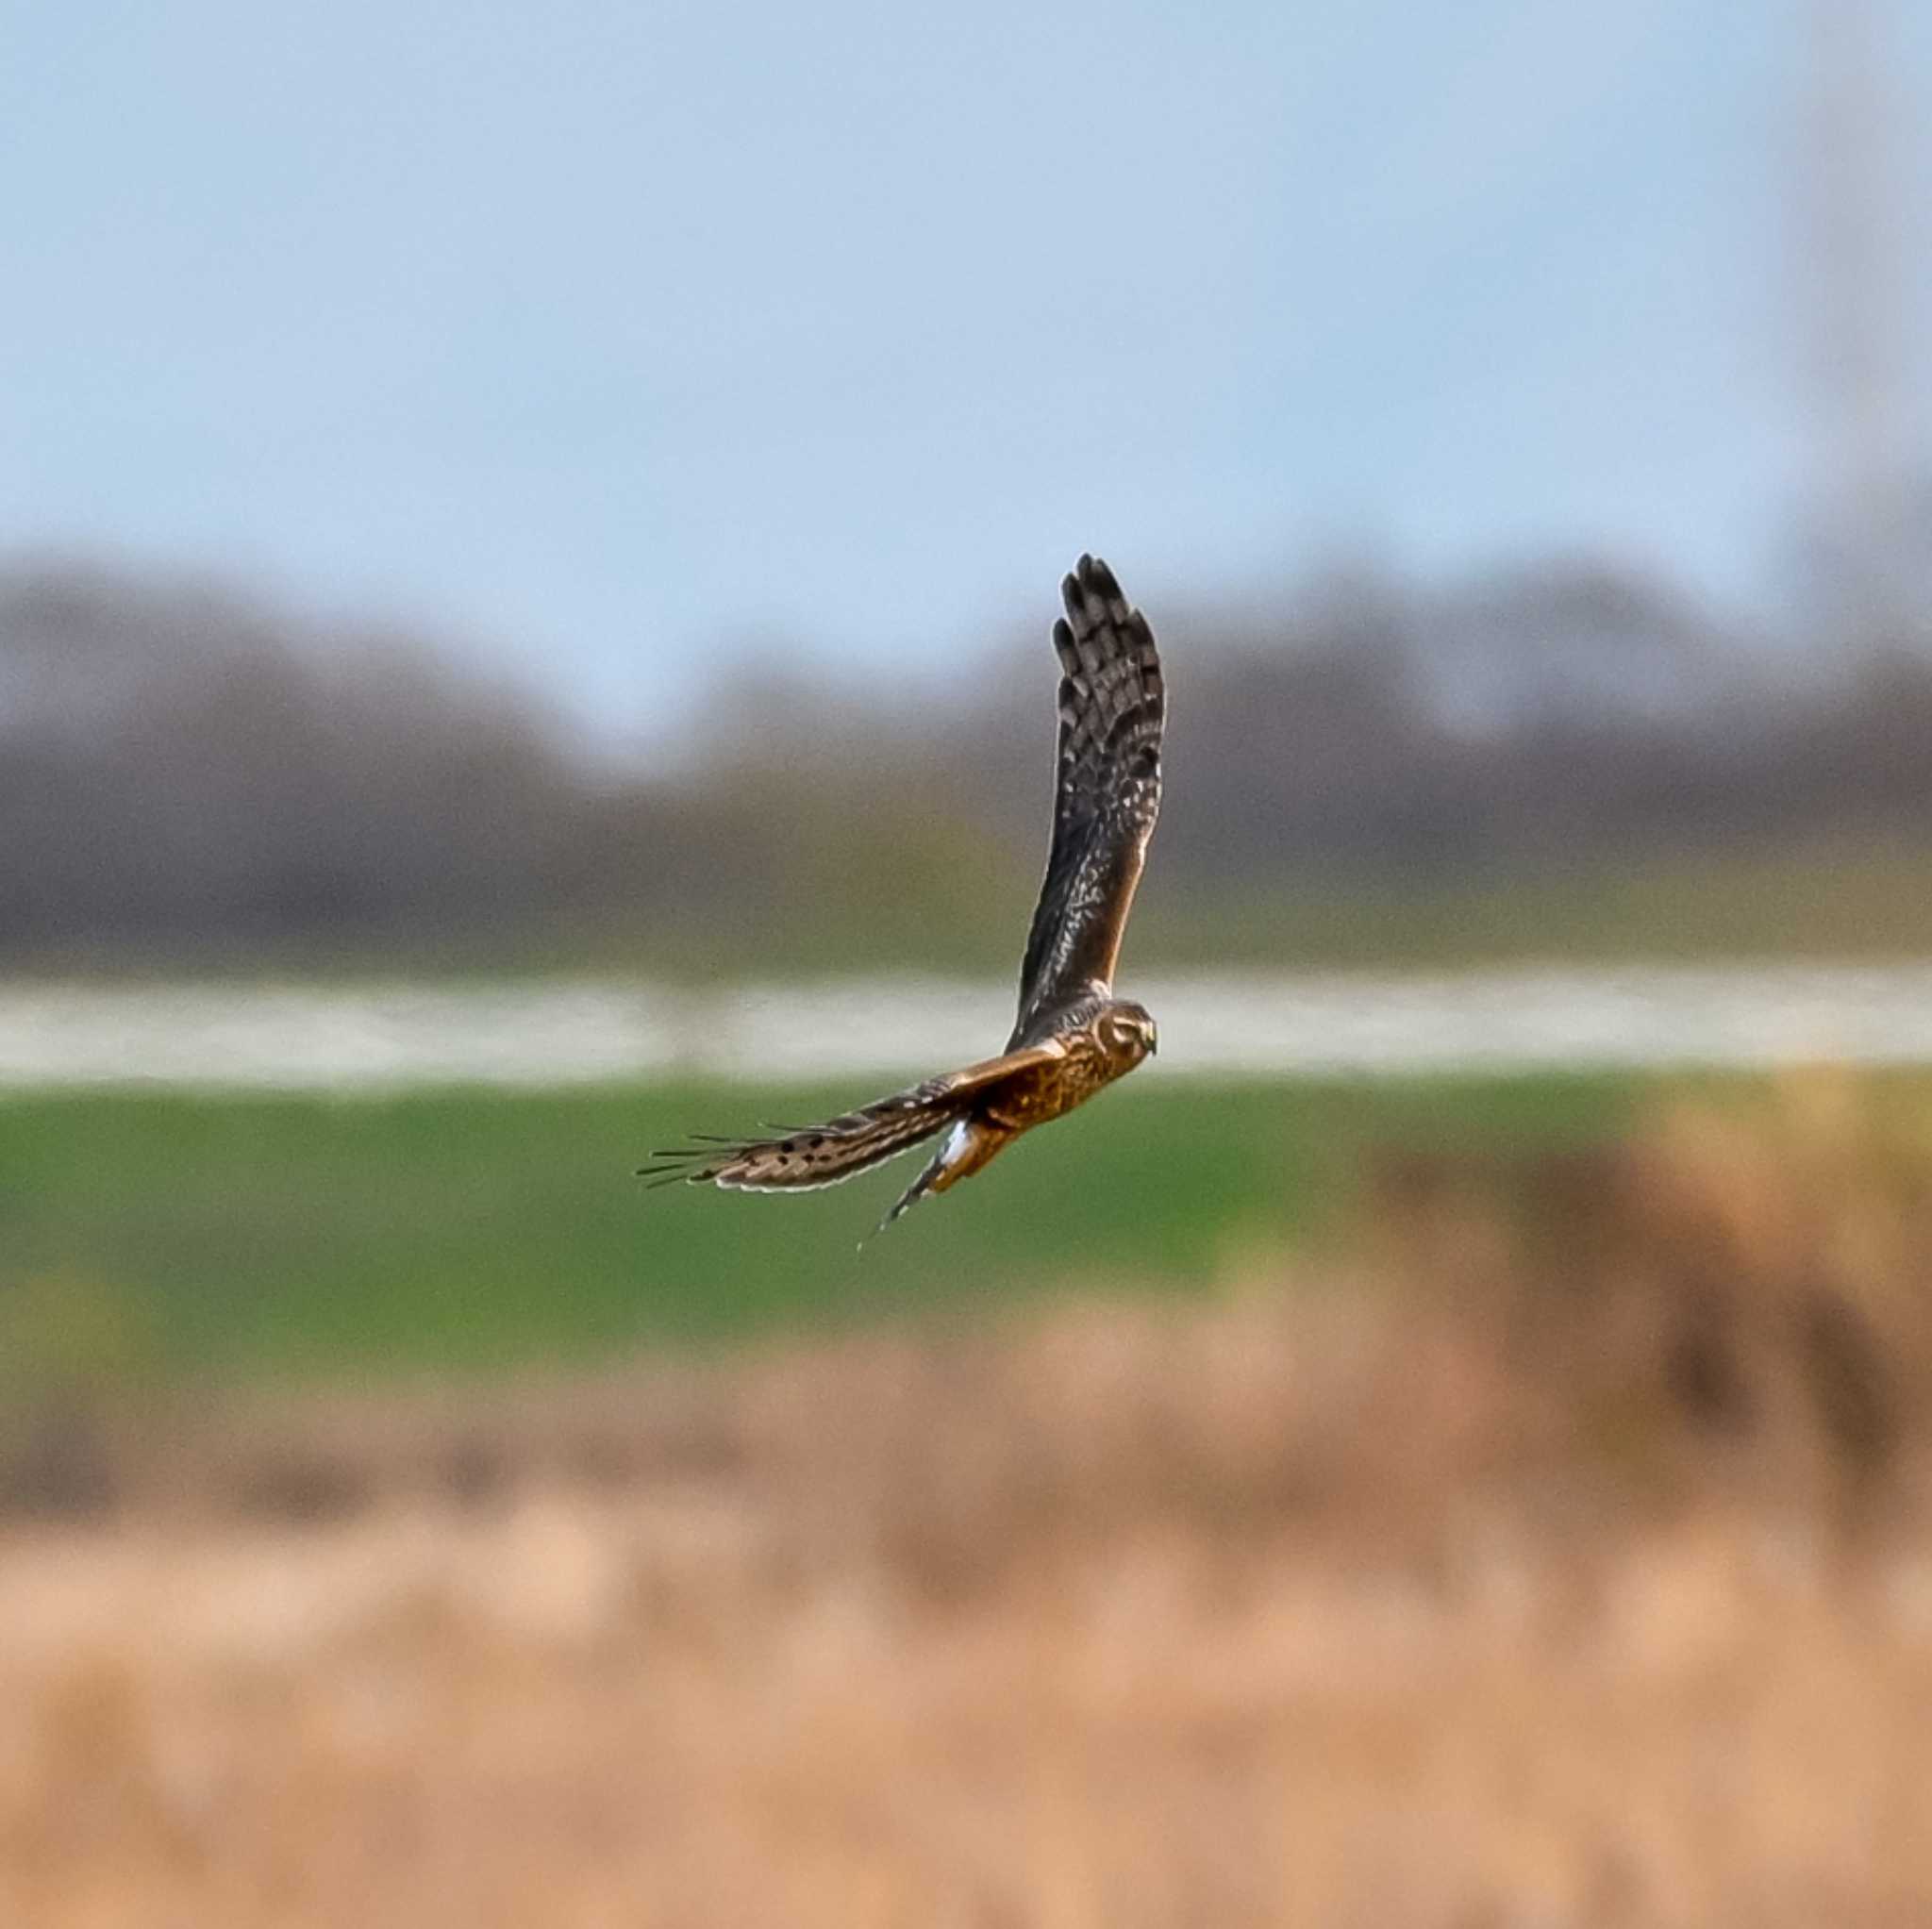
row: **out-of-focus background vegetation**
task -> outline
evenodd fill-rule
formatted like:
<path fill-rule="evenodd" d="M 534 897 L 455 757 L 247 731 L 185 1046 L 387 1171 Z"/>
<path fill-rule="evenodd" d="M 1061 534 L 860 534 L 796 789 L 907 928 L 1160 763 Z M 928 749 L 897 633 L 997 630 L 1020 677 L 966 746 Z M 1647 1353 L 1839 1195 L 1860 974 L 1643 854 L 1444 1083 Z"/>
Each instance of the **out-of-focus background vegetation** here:
<path fill-rule="evenodd" d="M 9 380 L 0 397 L 0 1920 L 14 1923 L 1291 1924 L 1907 1924 L 1932 1917 L 1932 1065 L 1914 1002 L 1932 956 L 1931 12 L 1914 5 L 1241 8 L 1216 20 L 987 6 L 946 25 L 830 12 L 358 8 L 281 24 L 213 0 L 148 16 L 5 8 Z M 790 1202 L 639 1190 L 630 1169 L 688 1130 L 822 1115 L 998 1037 L 1048 829 L 1054 581 L 1091 546 L 1152 614 L 1174 686 L 1167 802 L 1124 971 L 1170 993 L 1158 1062 L 858 1253 L 897 1173 Z"/>
<path fill-rule="evenodd" d="M 1041 870 L 1050 798 L 1053 577 L 1038 585 L 1033 619 L 980 651 L 965 676 L 922 661 L 908 688 L 839 690 L 808 656 L 724 667 L 675 754 L 619 759 L 539 698 L 411 640 L 320 624 L 231 588 L 92 565 L 26 560 L 0 574 L 7 702 L 0 947 L 19 971 L 617 970 L 709 977 L 907 967 L 1006 973 Z M 1919 956 L 1932 945 L 1932 908 L 1914 884 L 1932 839 L 1932 658 L 1924 598 L 1872 632 L 1821 624 L 1785 648 L 1633 565 L 1572 557 L 1498 566 L 1444 588 L 1368 567 L 1210 605 L 1137 591 L 1156 611 L 1176 682 L 1160 852 L 1134 933 L 1139 967 L 1461 964 L 1503 958 Z M 1901 540 L 1932 551 L 1932 483 Z"/>

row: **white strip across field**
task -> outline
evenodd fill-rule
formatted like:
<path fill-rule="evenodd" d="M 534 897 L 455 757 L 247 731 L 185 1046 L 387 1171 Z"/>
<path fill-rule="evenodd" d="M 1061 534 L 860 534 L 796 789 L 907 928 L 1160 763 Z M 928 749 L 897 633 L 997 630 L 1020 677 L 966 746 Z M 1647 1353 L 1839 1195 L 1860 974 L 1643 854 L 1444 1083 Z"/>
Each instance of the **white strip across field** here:
<path fill-rule="evenodd" d="M 997 1051 L 1010 1020 L 1011 989 L 1004 984 L 895 978 L 741 987 L 702 992 L 605 979 L 508 984 L 0 986 L 0 1087 L 157 1086 L 336 1090 L 465 1083 L 533 1087 L 686 1075 L 752 1080 L 849 1075 L 915 1076 Z M 1516 969 L 1438 975 L 1199 976 L 1140 980 L 1123 988 L 1157 1013 L 1162 1044 L 1149 1073 L 1266 1074 L 1603 1066 L 1758 1067 L 1824 1058 L 1870 1064 L 1932 1062 L 1932 962 L 1888 966 Z"/>

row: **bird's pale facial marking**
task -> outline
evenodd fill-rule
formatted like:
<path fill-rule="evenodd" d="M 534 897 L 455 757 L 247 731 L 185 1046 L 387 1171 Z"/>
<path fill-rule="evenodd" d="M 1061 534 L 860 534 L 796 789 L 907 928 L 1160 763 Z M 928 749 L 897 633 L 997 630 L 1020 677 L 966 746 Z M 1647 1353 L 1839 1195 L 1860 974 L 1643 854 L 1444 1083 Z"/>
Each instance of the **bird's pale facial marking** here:
<path fill-rule="evenodd" d="M 1110 1051 L 1133 1057 L 1137 1062 L 1158 1050 L 1158 1032 L 1152 1018 L 1140 1006 L 1123 1006 L 1108 1012 L 1102 1020 L 1101 1030 L 1103 1040 Z"/>

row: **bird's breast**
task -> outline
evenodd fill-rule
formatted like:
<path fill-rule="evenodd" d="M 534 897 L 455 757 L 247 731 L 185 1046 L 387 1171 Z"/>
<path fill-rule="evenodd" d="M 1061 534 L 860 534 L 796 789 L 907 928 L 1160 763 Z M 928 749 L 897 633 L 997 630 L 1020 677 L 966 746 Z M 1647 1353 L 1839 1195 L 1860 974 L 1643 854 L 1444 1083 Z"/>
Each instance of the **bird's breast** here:
<path fill-rule="evenodd" d="M 1000 1084 L 984 1101 L 981 1109 L 995 1122 L 1017 1132 L 1067 1113 L 1129 1070 L 1136 1061 L 1128 1058 L 1112 1059 L 1092 1035 L 1083 1032 L 1067 1036 L 1064 1056 L 1017 1073 Z"/>

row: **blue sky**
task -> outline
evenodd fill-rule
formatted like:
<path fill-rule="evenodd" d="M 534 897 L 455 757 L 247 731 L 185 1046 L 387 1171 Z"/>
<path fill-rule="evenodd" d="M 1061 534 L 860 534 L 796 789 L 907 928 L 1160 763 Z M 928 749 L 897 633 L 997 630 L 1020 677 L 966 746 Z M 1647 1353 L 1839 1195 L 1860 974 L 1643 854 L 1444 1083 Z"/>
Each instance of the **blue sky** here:
<path fill-rule="evenodd" d="M 1551 544 L 1631 554 L 1723 600 L 1758 596 L 1805 471 L 1790 221 L 1805 42 L 1799 0 L 1493 0 L 1108 7 L 1001 0 L 958 12 L 825 0 L 815 6 L 338 0 L 331 8 L 0 0 L 1 550 L 82 549 L 240 574 L 298 603 L 419 621 L 543 679 L 583 714 L 620 729 L 673 726 L 720 652 L 783 633 L 845 674 L 937 669 L 1050 615 L 1057 574 L 1082 547 L 1102 550 L 1147 603 L 1275 578 L 1338 548 L 1445 574 Z M 1893 0 L 1890 25 L 1914 317 L 1931 315 L 1932 5 Z"/>

